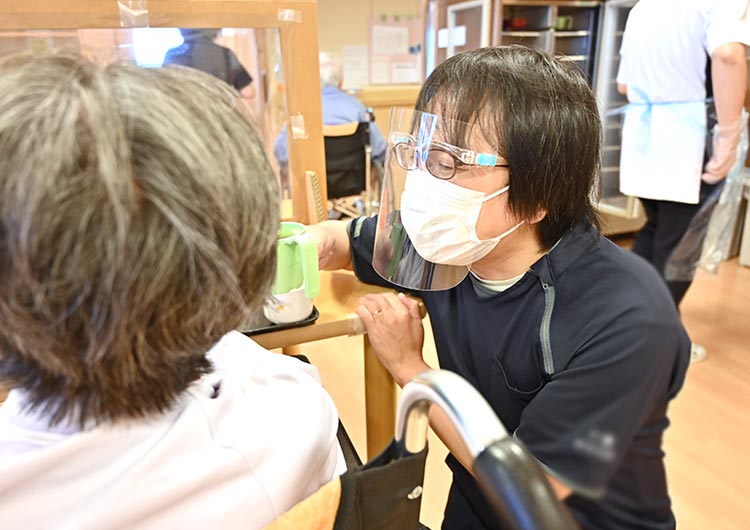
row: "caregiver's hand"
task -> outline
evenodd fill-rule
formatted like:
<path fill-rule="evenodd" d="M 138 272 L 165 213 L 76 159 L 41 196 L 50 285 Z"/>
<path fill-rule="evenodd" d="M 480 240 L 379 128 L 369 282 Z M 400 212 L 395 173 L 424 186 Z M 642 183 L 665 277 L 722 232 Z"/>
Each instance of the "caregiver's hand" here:
<path fill-rule="evenodd" d="M 347 222 L 341 221 L 325 221 L 314 225 L 309 225 L 305 228 L 317 241 L 319 269 L 326 270 L 351 269 L 351 251 L 347 231 Z"/>
<path fill-rule="evenodd" d="M 305 228 L 317 241 L 318 256 L 320 269 L 324 271 L 334 253 L 335 247 L 335 240 L 324 226 L 316 225 L 309 225 Z"/>
<path fill-rule="evenodd" d="M 402 386 L 416 375 L 431 368 L 423 361 L 422 348 L 424 340 L 424 331 L 418 302 L 402 294 L 386 293 L 384 294 L 369 294 L 362 298 L 357 313 L 365 325 L 371 343 L 380 361 L 391 374 L 398 385 Z"/>

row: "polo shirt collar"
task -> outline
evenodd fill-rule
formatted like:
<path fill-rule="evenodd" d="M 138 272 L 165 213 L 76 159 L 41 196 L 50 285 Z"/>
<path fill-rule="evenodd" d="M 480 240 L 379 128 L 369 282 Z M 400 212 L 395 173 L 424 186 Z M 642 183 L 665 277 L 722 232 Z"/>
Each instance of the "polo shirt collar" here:
<path fill-rule="evenodd" d="M 543 281 L 552 285 L 555 285 L 555 278 L 561 276 L 564 272 L 574 261 L 594 244 L 602 236 L 586 222 L 580 222 L 566 233 L 554 247 L 530 268 Z"/>

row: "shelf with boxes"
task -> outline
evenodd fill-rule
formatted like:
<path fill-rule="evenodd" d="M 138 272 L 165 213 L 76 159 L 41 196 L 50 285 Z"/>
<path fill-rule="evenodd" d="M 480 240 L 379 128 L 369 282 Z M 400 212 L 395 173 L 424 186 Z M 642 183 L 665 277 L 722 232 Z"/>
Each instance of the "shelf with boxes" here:
<path fill-rule="evenodd" d="M 599 15 L 602 1 L 552 1 L 542 2 L 535 0 L 509 0 L 502 3 L 500 15 L 502 22 L 496 39 L 498 44 L 519 44 L 541 49 L 560 56 L 566 60 L 577 64 L 590 82 L 593 78 L 594 60 L 598 30 Z"/>

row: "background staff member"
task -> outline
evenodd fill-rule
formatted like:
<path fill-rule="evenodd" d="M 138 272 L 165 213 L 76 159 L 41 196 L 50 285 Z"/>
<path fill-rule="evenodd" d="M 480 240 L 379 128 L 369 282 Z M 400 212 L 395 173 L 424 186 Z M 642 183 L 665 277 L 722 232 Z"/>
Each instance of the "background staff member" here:
<path fill-rule="evenodd" d="M 632 251 L 648 260 L 663 276 L 665 265 L 703 202 L 734 165 L 741 131 L 741 111 L 747 87 L 746 45 L 750 43 L 750 24 L 742 19 L 750 3 L 746 0 L 642 0 L 630 11 L 623 38 L 620 67 L 617 77 L 618 89 L 633 104 L 626 113 L 623 130 L 620 183 L 622 193 L 640 198 L 648 219 L 637 235 Z M 711 56 L 711 76 L 718 123 L 708 158 L 703 158 L 706 139 L 706 118 L 705 114 L 707 54 Z M 679 305 L 690 285 L 691 281 L 667 281 L 675 305 Z M 706 352 L 696 347 L 693 353 L 700 357 Z"/>
<path fill-rule="evenodd" d="M 164 60 L 164 65 L 174 64 L 194 68 L 210 74 L 235 88 L 243 98 L 253 98 L 256 90 L 252 84 L 253 79 L 238 59 L 232 50 L 214 42 L 219 30 L 213 29 L 180 28 L 180 32 L 184 40 L 183 44 L 167 51 Z"/>

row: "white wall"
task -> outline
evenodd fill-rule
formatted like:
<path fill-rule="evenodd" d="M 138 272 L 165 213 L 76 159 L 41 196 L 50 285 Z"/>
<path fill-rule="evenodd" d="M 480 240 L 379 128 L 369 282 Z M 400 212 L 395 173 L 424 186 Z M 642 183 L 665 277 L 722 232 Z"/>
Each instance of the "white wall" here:
<path fill-rule="evenodd" d="M 320 51 L 342 54 L 342 47 L 346 45 L 368 45 L 368 23 L 371 16 L 390 15 L 409 16 L 418 17 L 421 13 L 422 0 L 318 0 L 319 28 L 319 45 Z"/>

